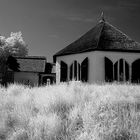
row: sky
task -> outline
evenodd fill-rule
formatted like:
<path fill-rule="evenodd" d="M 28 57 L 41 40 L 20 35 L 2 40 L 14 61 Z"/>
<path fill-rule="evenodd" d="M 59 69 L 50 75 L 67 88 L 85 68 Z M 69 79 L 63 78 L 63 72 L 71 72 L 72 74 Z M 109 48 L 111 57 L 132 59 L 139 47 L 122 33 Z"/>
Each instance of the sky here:
<path fill-rule="evenodd" d="M 116 27 L 136 41 L 140 42 L 140 0 L 0 0 L 0 35 L 7 37 L 10 36 L 10 32 L 16 32 L 21 31 L 23 35 L 24 40 L 28 46 L 29 51 L 29 55 L 36 56 L 43 56 L 47 57 L 47 62 L 53 62 L 53 55 L 57 52 L 65 47 L 77 39 L 85 33 L 92 28 L 99 22 L 101 15 L 102 11 L 104 12 L 105 20 L 111 24 Z"/>

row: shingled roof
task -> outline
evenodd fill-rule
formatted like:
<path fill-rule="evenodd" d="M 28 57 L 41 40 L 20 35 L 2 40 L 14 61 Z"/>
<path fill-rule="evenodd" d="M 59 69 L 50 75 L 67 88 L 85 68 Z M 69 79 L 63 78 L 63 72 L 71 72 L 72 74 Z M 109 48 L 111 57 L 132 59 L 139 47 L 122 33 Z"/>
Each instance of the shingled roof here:
<path fill-rule="evenodd" d="M 19 62 L 19 71 L 26 72 L 45 72 L 46 58 L 45 57 L 35 56 L 28 56 L 26 57 L 16 57 L 17 61 L 18 64 Z"/>
<path fill-rule="evenodd" d="M 77 40 L 66 47 L 58 52 L 54 55 L 54 60 L 55 60 L 57 56 L 61 56 L 70 54 L 74 54 L 79 53 L 92 51 L 99 50 L 106 51 L 104 50 L 113 51 L 139 51 L 140 53 L 140 44 L 137 42 L 133 40 L 115 27 L 110 24 L 104 20 L 101 20 L 97 25 L 81 37 Z"/>

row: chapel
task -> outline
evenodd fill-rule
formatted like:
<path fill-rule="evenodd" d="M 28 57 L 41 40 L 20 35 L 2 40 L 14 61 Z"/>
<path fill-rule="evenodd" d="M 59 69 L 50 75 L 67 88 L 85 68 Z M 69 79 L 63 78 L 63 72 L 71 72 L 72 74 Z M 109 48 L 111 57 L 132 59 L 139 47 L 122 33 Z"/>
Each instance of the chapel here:
<path fill-rule="evenodd" d="M 101 20 L 90 30 L 78 39 L 63 49 L 59 51 L 53 56 L 54 60 L 54 63 L 56 63 L 56 83 L 63 82 L 67 82 L 73 80 L 91 83 L 98 82 L 125 82 L 140 83 L 140 43 L 137 42 L 132 39 L 127 35 L 112 25 L 104 19 L 104 16 L 102 16 Z"/>

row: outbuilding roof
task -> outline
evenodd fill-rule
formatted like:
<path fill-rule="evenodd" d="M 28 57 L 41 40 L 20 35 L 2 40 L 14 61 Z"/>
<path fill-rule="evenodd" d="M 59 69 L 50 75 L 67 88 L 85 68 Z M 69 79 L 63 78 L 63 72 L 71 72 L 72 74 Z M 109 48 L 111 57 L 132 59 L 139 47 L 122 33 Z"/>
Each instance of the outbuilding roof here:
<path fill-rule="evenodd" d="M 45 72 L 46 61 L 46 57 L 36 56 L 28 56 L 26 57 L 14 57 L 17 59 L 17 63 L 19 63 L 19 71 L 26 72 Z"/>
<path fill-rule="evenodd" d="M 140 44 L 132 39 L 122 32 L 115 27 L 110 24 L 104 20 L 101 20 L 95 27 L 90 30 L 85 34 L 77 40 L 72 43 L 63 49 L 58 52 L 54 55 L 54 60 L 55 60 L 57 56 L 61 56 L 70 54 L 74 54 L 79 53 L 92 51 L 97 50 L 101 50 L 106 51 L 104 50 L 113 51 L 139 51 L 140 53 Z"/>

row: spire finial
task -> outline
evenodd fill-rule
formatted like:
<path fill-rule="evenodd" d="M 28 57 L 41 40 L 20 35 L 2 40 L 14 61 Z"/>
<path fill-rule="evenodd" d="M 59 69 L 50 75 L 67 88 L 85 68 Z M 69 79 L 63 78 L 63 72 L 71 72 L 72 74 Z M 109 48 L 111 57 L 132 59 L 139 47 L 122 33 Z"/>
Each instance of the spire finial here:
<path fill-rule="evenodd" d="M 101 14 L 101 18 L 100 22 L 105 22 L 104 13 L 103 11 Z"/>

